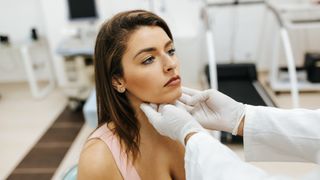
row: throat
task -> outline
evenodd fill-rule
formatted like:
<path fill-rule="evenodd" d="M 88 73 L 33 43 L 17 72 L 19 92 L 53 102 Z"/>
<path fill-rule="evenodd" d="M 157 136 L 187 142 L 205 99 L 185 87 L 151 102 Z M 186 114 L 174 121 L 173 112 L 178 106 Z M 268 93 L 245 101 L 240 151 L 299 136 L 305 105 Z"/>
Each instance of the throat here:
<path fill-rule="evenodd" d="M 144 113 L 140 108 L 140 106 L 143 102 L 142 100 L 136 97 L 129 92 L 126 93 L 128 94 L 126 94 L 131 104 L 131 105 L 135 112 L 135 116 L 140 125 L 140 130 L 139 130 L 141 141 L 141 142 L 156 141 L 160 138 L 162 137 L 163 138 L 165 136 L 161 136 L 152 125 L 149 121 Z"/>
<path fill-rule="evenodd" d="M 137 117 L 138 122 L 139 120 L 140 126 L 140 133 L 141 141 L 151 141 L 153 142 L 164 136 L 161 136 L 152 125 L 147 118 L 143 113 L 144 112 L 141 112 L 142 114 L 138 116 Z"/>

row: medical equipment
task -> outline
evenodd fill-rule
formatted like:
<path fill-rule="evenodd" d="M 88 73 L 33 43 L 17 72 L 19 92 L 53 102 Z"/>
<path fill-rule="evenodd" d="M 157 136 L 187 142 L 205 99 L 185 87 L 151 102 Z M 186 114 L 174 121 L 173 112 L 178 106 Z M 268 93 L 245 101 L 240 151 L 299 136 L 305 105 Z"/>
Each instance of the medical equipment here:
<path fill-rule="evenodd" d="M 91 36 L 85 36 L 87 37 L 78 38 L 70 37 L 61 42 L 56 52 L 64 57 L 64 65 L 66 77 L 66 83 L 63 87 L 63 90 L 69 99 L 69 105 L 72 109 L 76 109 L 82 106 L 84 102 L 89 96 L 92 89 L 94 85 L 94 80 L 93 55 L 95 38 L 92 34 Z"/>
<path fill-rule="evenodd" d="M 288 3 L 281 3 L 277 1 L 267 1 L 266 4 L 269 10 L 273 13 L 276 18 L 279 28 L 281 41 L 284 47 L 288 69 L 288 73 L 279 71 L 279 64 L 278 60 L 279 56 L 279 36 L 276 36 L 274 43 L 274 56 L 271 62 L 270 81 L 270 85 L 272 89 L 276 92 L 291 91 L 292 101 L 293 107 L 299 107 L 299 91 L 320 91 L 320 83 L 316 83 L 318 84 L 308 82 L 305 77 L 305 74 L 298 74 L 296 70 L 295 61 L 292 48 L 292 43 L 289 36 L 288 31 L 292 29 L 307 29 L 320 28 L 320 6 L 316 4 L 309 1 L 300 1 Z M 303 78 L 297 78 L 302 76 Z"/>
<path fill-rule="evenodd" d="M 290 91 L 291 93 L 293 107 L 299 107 L 299 91 L 316 91 L 320 90 L 320 83 L 311 83 L 306 80 L 305 72 L 297 73 L 293 53 L 292 46 L 288 32 L 291 29 L 312 29 L 320 27 L 320 5 L 313 3 L 310 1 L 290 1 L 290 3 L 281 1 L 262 0 L 250 1 L 245 0 L 241 1 L 237 0 L 231 1 L 215 1 L 213 0 L 206 4 L 207 7 L 223 7 L 245 5 L 265 4 L 269 11 L 273 13 L 280 28 L 280 36 L 276 35 L 273 47 L 274 50 L 273 55 L 269 77 L 271 87 L 275 92 Z M 284 47 L 285 57 L 286 55 L 288 73 L 279 71 L 279 41 L 280 37 Z M 214 77 L 214 61 L 210 54 L 214 54 L 214 52 L 208 52 L 209 59 L 210 79 L 217 80 L 217 77 Z M 210 32 L 206 39 L 209 39 L 212 35 Z M 208 43 L 207 47 L 214 47 Z M 211 82 L 212 85 L 215 82 Z"/>
<path fill-rule="evenodd" d="M 94 84 L 94 77 L 93 59 L 95 40 L 97 34 L 96 23 L 99 19 L 99 15 L 96 2 L 95 0 L 67 0 L 68 13 L 70 22 L 70 27 L 64 29 L 65 37 L 60 42 L 56 50 L 59 55 L 63 56 L 64 69 L 65 75 L 65 81 L 62 86 L 64 92 L 69 100 L 69 107 L 74 110 L 82 107 L 84 103 L 89 96 Z"/>
<path fill-rule="evenodd" d="M 304 65 L 307 73 L 307 80 L 311 82 L 318 83 L 320 83 L 320 53 L 306 53 L 305 57 L 305 61 Z"/>
<path fill-rule="evenodd" d="M 98 18 L 98 15 L 96 7 L 95 0 L 70 0 L 66 1 L 68 2 L 69 19 L 72 20 L 80 20 L 89 19 L 93 19 L 93 20 Z"/>
<path fill-rule="evenodd" d="M 247 63 L 237 64 L 217 64 L 216 62 L 215 49 L 213 41 L 215 37 L 211 27 L 215 27 L 213 23 L 212 25 L 209 13 L 209 8 L 219 8 L 258 5 L 263 5 L 264 1 L 259 0 L 255 1 L 243 1 L 233 0 L 235 1 L 223 2 L 207 2 L 203 10 L 204 18 L 203 18 L 206 25 L 206 37 L 207 49 L 209 64 L 205 69 L 208 80 L 212 88 L 215 88 L 236 100 L 248 104 L 268 106 L 275 106 L 274 102 L 271 99 L 261 84 L 257 79 L 257 75 L 256 68 L 254 64 Z M 221 134 L 221 142 L 227 142 L 230 138 L 231 134 L 223 132 Z M 233 136 L 232 138 L 232 142 L 241 141 L 241 138 Z"/>

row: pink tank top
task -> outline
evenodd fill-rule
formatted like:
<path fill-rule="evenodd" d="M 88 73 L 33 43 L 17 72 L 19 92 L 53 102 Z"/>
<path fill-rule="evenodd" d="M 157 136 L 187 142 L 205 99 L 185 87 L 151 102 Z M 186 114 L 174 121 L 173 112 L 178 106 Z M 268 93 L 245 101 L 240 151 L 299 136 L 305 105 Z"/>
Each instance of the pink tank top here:
<path fill-rule="evenodd" d="M 127 164 L 127 155 L 125 152 L 121 151 L 120 144 L 118 140 L 114 134 L 109 129 L 106 124 L 104 124 L 95 131 L 89 138 L 89 140 L 95 138 L 101 139 L 102 141 L 106 143 L 110 150 L 117 165 L 118 169 L 119 169 L 124 180 L 139 180 L 141 179 L 138 174 L 135 168 L 131 163 Z"/>

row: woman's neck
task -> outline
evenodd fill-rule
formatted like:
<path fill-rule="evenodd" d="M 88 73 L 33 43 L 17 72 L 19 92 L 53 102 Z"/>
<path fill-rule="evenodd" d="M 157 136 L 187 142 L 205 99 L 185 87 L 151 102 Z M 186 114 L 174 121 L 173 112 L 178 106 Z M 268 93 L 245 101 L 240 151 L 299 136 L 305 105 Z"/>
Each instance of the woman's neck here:
<path fill-rule="evenodd" d="M 140 124 L 140 134 L 141 138 L 146 140 L 146 138 L 149 139 L 153 139 L 154 141 L 154 138 L 161 136 L 150 123 L 143 111 L 140 108 L 140 106 L 143 102 L 139 99 L 129 93 L 127 94 L 128 100 L 129 99 L 133 109 L 134 109 L 136 118 Z"/>

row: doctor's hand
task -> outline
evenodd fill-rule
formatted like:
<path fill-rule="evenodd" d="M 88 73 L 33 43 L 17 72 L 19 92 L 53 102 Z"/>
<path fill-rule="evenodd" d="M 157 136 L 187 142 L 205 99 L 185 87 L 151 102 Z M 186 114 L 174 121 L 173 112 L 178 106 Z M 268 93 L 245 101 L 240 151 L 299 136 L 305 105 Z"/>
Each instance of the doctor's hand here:
<path fill-rule="evenodd" d="M 161 135 L 167 136 L 174 140 L 178 140 L 180 143 L 185 144 L 185 139 L 187 135 L 198 132 L 207 132 L 189 113 L 185 110 L 181 108 L 181 109 L 173 105 L 168 104 L 159 106 L 159 110 L 157 112 L 157 108 L 152 105 L 142 103 L 140 107 L 147 117 L 150 122 Z"/>
<path fill-rule="evenodd" d="M 245 109 L 245 105 L 236 101 L 229 97 L 223 94 L 218 91 L 213 89 L 202 91 L 200 91 L 184 87 L 182 88 L 183 93 L 180 99 L 180 101 L 188 107 L 187 109 L 198 122 L 205 128 L 209 129 L 229 132 L 235 135 L 237 134 L 239 125 L 244 116 Z"/>

